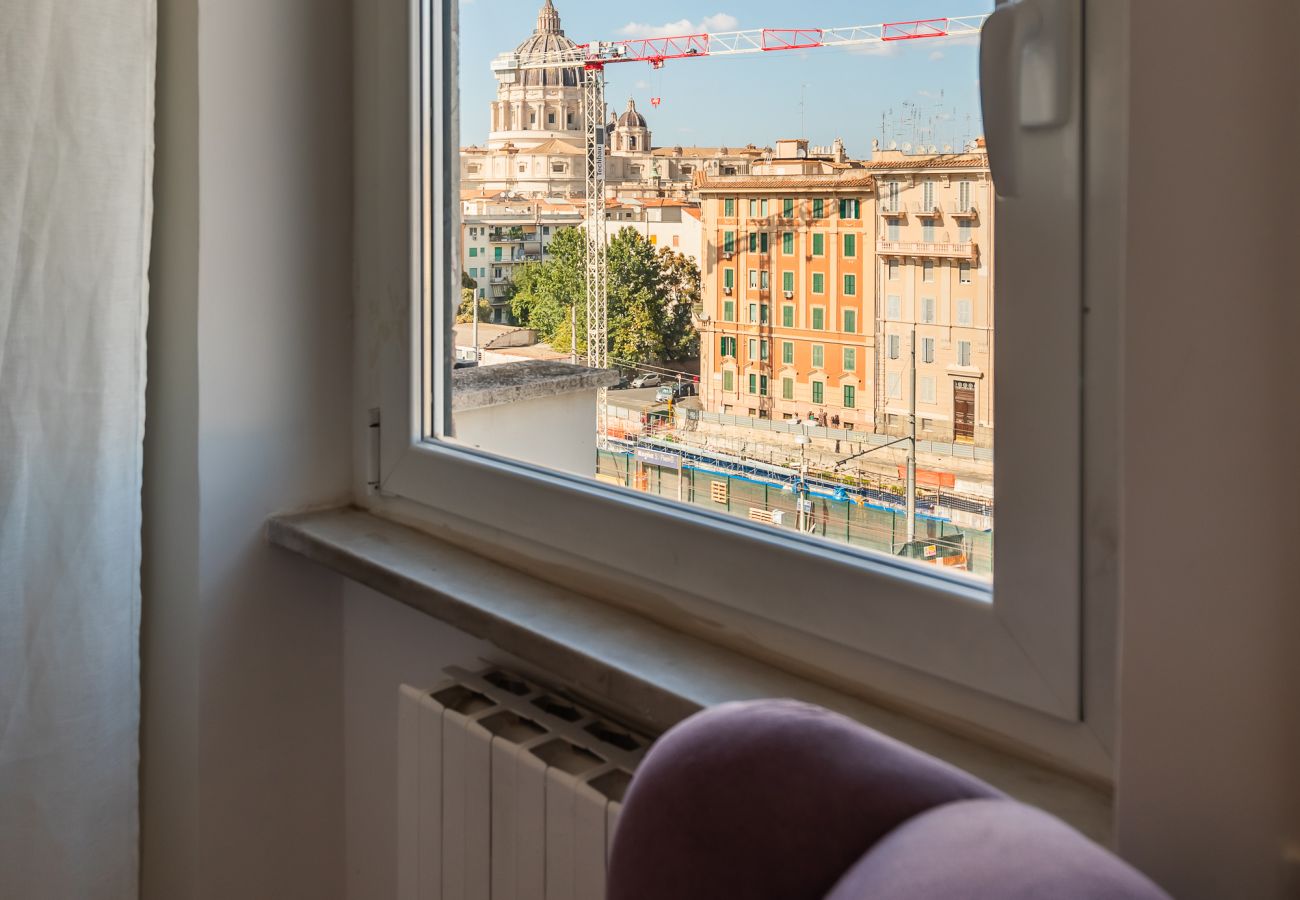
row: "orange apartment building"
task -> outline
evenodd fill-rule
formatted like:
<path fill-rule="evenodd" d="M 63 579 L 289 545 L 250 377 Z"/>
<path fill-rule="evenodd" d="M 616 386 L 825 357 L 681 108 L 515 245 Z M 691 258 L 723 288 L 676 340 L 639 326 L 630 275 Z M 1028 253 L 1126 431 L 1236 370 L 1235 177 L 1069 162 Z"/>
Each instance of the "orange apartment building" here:
<path fill-rule="evenodd" d="M 773 158 L 741 176 L 700 177 L 699 187 L 704 213 L 704 306 L 701 322 L 702 405 L 708 411 L 763 418 L 806 419 L 809 413 L 833 426 L 902 434 L 907 425 L 913 331 L 916 337 L 918 427 L 923 438 L 991 445 L 993 415 L 992 358 L 991 184 L 983 151 L 954 155 L 914 155 L 876 150 L 869 162 L 810 156 L 805 141 L 781 141 Z"/>
<path fill-rule="evenodd" d="M 837 420 L 843 427 L 870 428 L 875 420 L 872 403 L 874 232 L 874 179 L 861 165 L 809 156 L 807 141 L 779 141 L 772 161 L 757 165 L 748 175 L 699 177 L 698 183 L 704 214 L 704 309 L 701 318 L 702 405 L 710 411 L 779 419 L 806 418 L 809 413 Z"/>

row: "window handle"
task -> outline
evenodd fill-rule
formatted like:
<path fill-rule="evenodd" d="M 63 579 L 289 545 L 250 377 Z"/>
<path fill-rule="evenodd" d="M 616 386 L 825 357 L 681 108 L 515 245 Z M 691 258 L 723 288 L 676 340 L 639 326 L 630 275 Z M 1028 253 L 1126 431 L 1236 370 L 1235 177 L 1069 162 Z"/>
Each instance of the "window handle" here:
<path fill-rule="evenodd" d="M 1021 131 L 1056 129 L 1070 121 L 1072 114 L 1073 29 L 1072 0 L 1002 0 L 981 30 L 980 73 L 982 102 L 989 159 L 995 188 L 1001 197 L 1014 197 L 1018 194 L 1022 167 L 1033 163 L 1021 157 Z"/>

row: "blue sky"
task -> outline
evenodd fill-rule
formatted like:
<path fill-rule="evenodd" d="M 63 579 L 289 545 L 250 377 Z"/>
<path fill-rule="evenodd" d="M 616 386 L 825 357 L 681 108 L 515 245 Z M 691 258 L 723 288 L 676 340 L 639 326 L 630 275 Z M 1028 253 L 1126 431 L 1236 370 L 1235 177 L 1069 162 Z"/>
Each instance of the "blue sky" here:
<path fill-rule="evenodd" d="M 813 50 L 673 61 L 657 72 L 639 62 L 607 68 L 609 106 L 621 111 L 630 95 L 649 120 L 656 145 L 769 145 L 778 138 L 796 136 L 801 129 L 801 96 L 807 90 L 806 135 L 815 144 L 826 144 L 841 136 L 854 156 L 868 156 L 872 139 L 959 145 L 963 138 L 980 134 L 977 68 L 978 49 L 973 41 L 941 39 L 893 42 L 866 50 Z M 577 42 L 654 34 L 709 32 L 755 28 L 830 27 L 990 13 L 994 0 L 823 0 L 795 14 L 788 0 L 708 0 L 704 3 L 669 0 L 655 4 L 628 4 L 598 0 L 555 0 L 567 35 Z M 489 105 L 497 89 L 487 64 L 495 54 L 512 48 L 532 31 L 541 0 L 461 0 L 461 137 L 464 144 L 485 142 L 489 125 Z M 650 105 L 652 95 L 663 99 L 657 110 Z M 882 133 L 882 113 L 886 117 L 888 133 Z"/>

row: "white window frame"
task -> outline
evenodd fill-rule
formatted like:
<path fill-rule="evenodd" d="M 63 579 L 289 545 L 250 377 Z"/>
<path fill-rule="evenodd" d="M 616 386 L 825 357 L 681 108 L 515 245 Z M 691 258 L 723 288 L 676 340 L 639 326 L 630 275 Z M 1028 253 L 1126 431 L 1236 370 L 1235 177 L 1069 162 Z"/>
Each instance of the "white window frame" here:
<path fill-rule="evenodd" d="M 450 377 L 437 367 L 418 365 L 436 347 L 449 359 L 451 302 L 426 305 L 425 297 L 456 297 L 457 204 L 443 199 L 458 196 L 458 129 L 446 117 L 454 107 L 454 1 L 415 0 L 409 15 L 386 11 L 374 27 L 390 39 L 404 29 L 411 44 L 410 84 L 432 87 L 408 92 L 411 170 L 396 177 L 412 200 L 406 222 L 410 291 L 380 289 L 398 277 L 392 204 L 400 189 L 360 213 L 362 269 L 361 306 L 372 313 L 362 324 L 371 352 L 360 395 L 375 400 L 383 430 L 373 488 L 359 492 L 358 502 L 381 513 L 427 523 L 447 538 L 491 550 L 532 571 L 580 578 L 583 589 L 615 598 L 624 585 L 637 597 L 674 596 L 673 610 L 644 606 L 648 615 L 687 623 L 694 617 L 723 622 L 721 632 L 746 628 L 747 640 L 906 704 L 979 724 L 1094 773 L 1105 773 L 1108 742 L 1088 727 L 1083 700 L 1080 546 L 1093 536 L 1082 534 L 1080 424 L 1089 412 L 1073 400 L 1079 396 L 1082 316 L 1082 226 L 1061 209 L 1081 209 L 1084 185 L 1035 160 L 1080 158 L 1082 128 L 1078 93 L 1065 91 L 1072 119 L 1061 127 L 1016 130 L 1021 192 L 999 207 L 998 296 L 1039 296 L 1054 271 L 1066 288 L 1055 304 L 999 304 L 997 315 L 999 348 L 998 541 L 997 590 L 910 562 L 873 556 L 574 477 L 560 475 L 444 441 L 425 441 L 425 396 L 433 421 L 450 418 Z M 1122 211 L 1104 199 L 1123 178 L 1124 103 L 1088 104 L 1089 199 L 1122 226 Z M 1127 54 L 1121 0 L 1098 0 L 1086 26 L 1108 37 L 1075 44 L 1088 47 L 1088 91 L 1126 91 Z M 373 148 L 396 137 L 393 116 L 376 116 L 378 133 L 363 136 L 359 178 L 381 177 L 390 154 Z M 708 564 L 663 567 L 658 560 L 687 557 L 706 545 Z M 1091 293 L 1105 278 L 1089 278 L 1088 307 L 1120 293 L 1112 276 L 1107 293 Z M 1066 71 L 1073 86 L 1082 85 L 1081 53 L 1072 53 Z M 374 89 L 401 81 L 362 73 L 359 80 Z M 809 576 L 813 572 L 822 594 L 815 606 L 807 604 Z M 1060 0 L 1078 33 L 1079 0 Z M 1104 672 L 1093 701 L 1109 709 Z M 1090 248 L 1107 248 L 1089 221 Z M 586 523 L 584 528 L 555 529 L 556 520 Z M 1040 526 L 1046 509 L 1059 528 Z"/>

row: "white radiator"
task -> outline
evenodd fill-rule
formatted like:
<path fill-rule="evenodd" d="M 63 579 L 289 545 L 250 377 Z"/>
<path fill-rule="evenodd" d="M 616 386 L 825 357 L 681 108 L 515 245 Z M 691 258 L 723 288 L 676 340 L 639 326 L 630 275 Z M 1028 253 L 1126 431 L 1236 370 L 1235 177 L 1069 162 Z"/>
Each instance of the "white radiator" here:
<path fill-rule="evenodd" d="M 604 900 L 607 853 L 624 791 L 649 740 L 559 697 L 528 680 L 497 668 L 475 673 L 449 667 L 450 680 L 425 691 L 402 685 L 399 716 L 398 851 L 400 900 Z"/>

